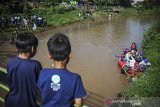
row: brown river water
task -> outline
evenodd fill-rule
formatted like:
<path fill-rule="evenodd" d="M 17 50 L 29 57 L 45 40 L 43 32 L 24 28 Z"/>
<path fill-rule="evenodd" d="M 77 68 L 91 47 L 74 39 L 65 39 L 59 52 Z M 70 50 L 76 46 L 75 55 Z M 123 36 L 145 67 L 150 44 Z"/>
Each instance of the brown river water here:
<path fill-rule="evenodd" d="M 62 32 L 67 35 L 70 39 L 71 44 L 72 48 L 72 58 L 68 65 L 68 69 L 81 75 L 85 88 L 91 96 L 99 97 L 103 98 L 109 98 L 114 97 L 125 87 L 126 83 L 126 79 L 124 75 L 120 74 L 117 64 L 117 59 L 114 54 L 122 52 L 122 49 L 127 47 L 129 48 L 132 42 L 136 42 L 139 50 L 141 50 L 141 43 L 143 39 L 143 34 L 155 21 L 159 19 L 158 17 L 147 16 L 143 17 L 133 16 L 129 17 L 119 16 L 114 16 L 112 17 L 106 17 L 106 19 L 98 19 L 94 21 L 89 21 L 81 23 L 76 23 L 58 28 L 53 29 L 42 33 L 37 34 L 39 39 L 39 44 L 37 53 L 34 59 L 38 60 L 42 63 L 43 67 L 52 67 L 52 60 L 48 59 L 47 54 L 48 54 L 46 45 L 48 38 L 56 32 Z M 8 43 L 0 44 L 0 59 L 1 57 L 0 65 L 6 63 L 6 59 L 11 55 L 15 54 L 15 46 Z"/>

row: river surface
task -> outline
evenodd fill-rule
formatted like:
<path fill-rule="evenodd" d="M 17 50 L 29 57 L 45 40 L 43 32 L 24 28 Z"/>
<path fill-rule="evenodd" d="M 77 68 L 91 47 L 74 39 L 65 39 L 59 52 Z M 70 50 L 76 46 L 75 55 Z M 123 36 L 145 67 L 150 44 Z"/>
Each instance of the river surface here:
<path fill-rule="evenodd" d="M 88 21 L 81 23 L 77 23 L 58 28 L 41 33 L 37 34 L 39 39 L 39 44 L 37 54 L 34 58 L 40 61 L 44 67 L 52 67 L 53 60 L 48 59 L 47 54 L 48 54 L 46 45 L 49 38 L 51 36 L 56 32 L 62 32 L 67 35 L 70 39 L 71 44 L 72 48 L 72 58 L 68 65 L 68 69 L 81 75 L 82 80 L 86 90 L 90 92 L 95 95 L 101 96 L 105 98 L 115 97 L 120 91 L 124 88 L 126 83 L 126 79 L 124 75 L 120 74 L 119 70 L 117 66 L 117 59 L 114 54 L 122 52 L 122 49 L 127 47 L 129 48 L 132 42 L 136 42 L 139 50 L 141 50 L 141 43 L 143 39 L 143 35 L 146 30 L 159 18 L 157 17 L 153 17 L 149 16 L 143 17 L 133 16 L 129 17 L 119 16 L 114 16 L 112 17 L 106 17 L 106 19 L 98 19 L 94 21 Z M 11 50 L 15 49 L 13 45 L 7 44 L 5 43 L 0 45 L 1 56 L 5 55 L 5 52 L 15 52 Z M 7 49 L 11 51 L 4 51 Z"/>

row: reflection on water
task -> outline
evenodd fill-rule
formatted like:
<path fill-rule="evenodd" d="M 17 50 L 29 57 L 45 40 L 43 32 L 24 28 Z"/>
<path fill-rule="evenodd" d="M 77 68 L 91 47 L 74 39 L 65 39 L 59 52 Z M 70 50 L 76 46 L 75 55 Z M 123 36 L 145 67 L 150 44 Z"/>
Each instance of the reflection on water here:
<path fill-rule="evenodd" d="M 136 42 L 138 46 L 138 49 L 141 49 L 141 43 L 143 38 L 143 34 L 145 30 L 151 26 L 154 21 L 158 20 L 158 18 L 154 17 L 141 17 L 133 16 L 131 17 L 115 16 L 113 17 L 104 19 L 104 20 L 94 22 L 78 23 L 67 26 L 60 28 L 55 29 L 38 34 L 39 40 L 40 38 L 37 55 L 34 57 L 39 60 L 41 60 L 40 61 L 44 67 L 51 67 L 52 63 L 52 61 L 47 58 L 47 47 L 46 45 L 48 38 L 56 32 L 62 32 L 69 36 L 71 42 L 72 48 L 72 52 L 73 56 L 69 64 L 68 63 L 68 68 L 72 71 L 77 73 L 80 74 L 84 83 L 85 88 L 90 91 L 107 98 L 107 97 L 111 97 L 116 96 L 116 93 L 123 89 L 123 88 L 125 84 L 125 77 L 120 74 L 117 65 L 117 58 L 113 57 L 115 53 L 120 53 L 123 48 L 128 47 L 129 47 L 132 42 Z"/>

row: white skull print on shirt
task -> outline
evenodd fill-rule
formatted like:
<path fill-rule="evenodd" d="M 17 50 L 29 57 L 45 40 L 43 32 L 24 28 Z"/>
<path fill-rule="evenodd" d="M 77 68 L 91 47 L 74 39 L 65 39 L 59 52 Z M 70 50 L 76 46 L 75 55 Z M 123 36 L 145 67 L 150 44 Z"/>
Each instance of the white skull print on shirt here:
<path fill-rule="evenodd" d="M 60 76 L 58 75 L 53 75 L 51 79 L 52 80 L 51 87 L 53 90 L 54 91 L 58 91 L 60 88 L 60 84 L 61 86 L 60 81 Z"/>

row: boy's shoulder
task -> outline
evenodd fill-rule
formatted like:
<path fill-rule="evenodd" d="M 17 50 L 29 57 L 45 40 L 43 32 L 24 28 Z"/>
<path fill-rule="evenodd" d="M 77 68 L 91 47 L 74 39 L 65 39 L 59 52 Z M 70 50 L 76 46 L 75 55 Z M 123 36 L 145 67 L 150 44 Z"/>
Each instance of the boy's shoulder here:
<path fill-rule="evenodd" d="M 41 73 L 45 74 L 43 73 L 47 74 L 51 73 L 49 74 L 60 74 L 67 75 L 71 77 L 79 77 L 80 75 L 76 73 L 70 71 L 66 69 L 62 69 L 48 68 L 43 68 L 41 71 Z"/>
<path fill-rule="evenodd" d="M 40 64 L 41 63 L 37 60 L 31 59 L 29 61 L 31 62 Z"/>
<path fill-rule="evenodd" d="M 8 59 L 8 63 L 19 63 L 17 62 L 22 63 L 35 64 L 40 64 L 41 65 L 39 61 L 38 60 L 28 59 L 22 59 L 18 57 L 11 57 Z"/>

